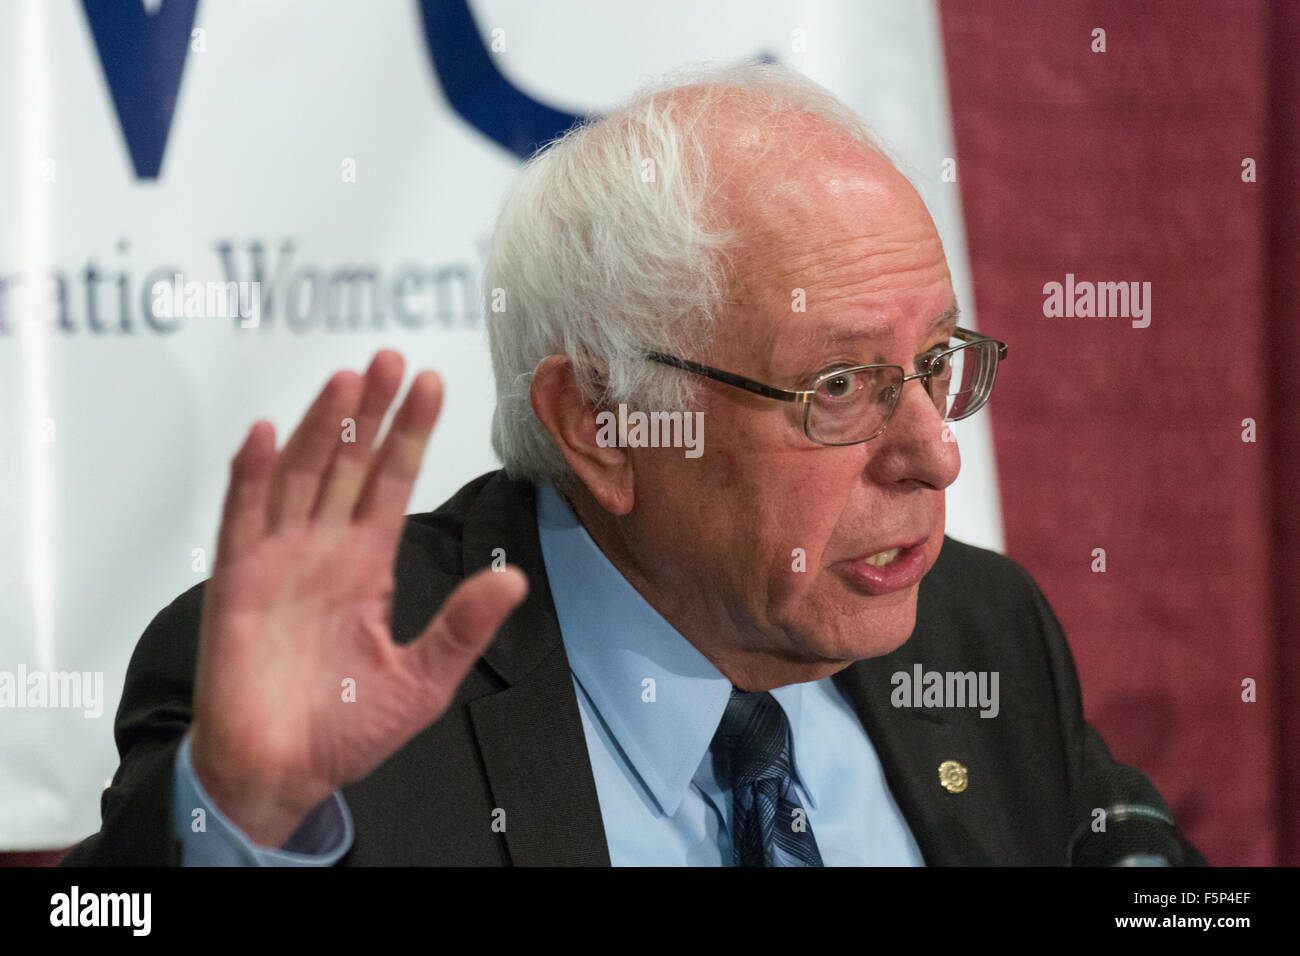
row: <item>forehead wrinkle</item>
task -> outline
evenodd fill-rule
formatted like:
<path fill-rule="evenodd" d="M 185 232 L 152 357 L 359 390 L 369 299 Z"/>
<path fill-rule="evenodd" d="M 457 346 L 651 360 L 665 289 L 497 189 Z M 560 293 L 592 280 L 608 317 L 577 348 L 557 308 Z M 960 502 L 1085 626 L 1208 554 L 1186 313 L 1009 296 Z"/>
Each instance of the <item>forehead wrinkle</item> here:
<path fill-rule="evenodd" d="M 794 350 L 826 348 L 850 342 L 881 342 L 892 337 L 896 330 L 898 322 L 869 319 L 857 322 L 850 327 L 820 325 L 810 329 L 803 321 L 813 317 L 806 313 L 800 316 L 786 315 L 785 321 L 752 323 L 742 321 L 730 329 L 732 333 L 748 337 L 758 333 L 748 346 L 756 349 L 764 372 L 771 372 L 782 355 Z M 954 299 L 948 308 L 933 318 L 924 334 L 928 338 L 946 326 L 956 326 L 961 310 Z M 741 314 L 747 309 L 765 310 L 768 304 L 761 295 L 725 299 L 727 303 L 738 310 L 733 315 Z M 845 289 L 838 295 L 817 299 L 822 305 L 856 297 L 863 289 Z M 858 304 L 853 311 L 869 314 L 873 310 Z M 825 313 L 832 310 L 824 308 L 818 311 Z"/>
<path fill-rule="evenodd" d="M 825 256 L 832 246 L 821 249 L 811 249 L 792 260 L 787 267 L 774 270 L 774 279 L 797 280 L 805 276 L 803 284 L 809 286 L 840 286 L 845 279 L 861 284 L 930 267 L 933 263 L 909 261 L 916 259 L 917 243 L 897 242 L 890 247 L 873 249 L 849 256 Z M 836 242 L 835 247 L 847 244 Z M 857 273 L 868 273 L 858 277 Z"/>
<path fill-rule="evenodd" d="M 892 336 L 896 326 L 893 322 L 859 323 L 851 328 L 825 328 L 817 343 L 821 348 L 852 341 L 878 341 Z M 957 324 L 960 317 L 960 307 L 954 302 L 951 306 L 932 320 L 926 332 L 926 338 L 948 326 Z"/>
<path fill-rule="evenodd" d="M 798 159 L 785 155 L 780 163 L 770 152 L 751 178 L 730 181 L 725 196 L 718 195 L 728 219 L 741 229 L 744 238 L 725 256 L 728 320 L 708 351 L 719 358 L 755 368 L 750 377 L 762 377 L 792 346 L 803 347 L 809 336 L 812 315 L 791 316 L 790 298 L 795 288 L 804 289 L 808 313 L 842 309 L 851 301 L 860 315 L 864 297 L 893 298 L 887 294 L 900 277 L 947 270 L 941 242 L 928 212 L 913 186 L 880 156 L 855 150 L 842 156 Z M 893 331 L 883 323 L 871 332 L 881 340 Z M 785 321 L 754 321 L 761 316 L 771 320 L 783 315 Z M 741 162 L 745 169 L 756 170 L 754 164 Z"/>
<path fill-rule="evenodd" d="M 782 301 L 797 287 L 805 289 L 810 309 L 820 304 L 871 292 L 877 285 L 908 274 L 933 268 L 937 264 L 926 255 L 926 247 L 937 243 L 937 236 L 923 234 L 916 239 L 876 240 L 872 237 L 859 235 L 812 244 L 799 243 L 799 253 L 769 264 L 753 259 L 737 263 L 740 282 L 736 284 L 734 301 L 743 302 L 749 293 L 756 293 L 755 297 L 759 302 L 764 293 Z M 944 263 L 941 252 L 937 262 Z"/>

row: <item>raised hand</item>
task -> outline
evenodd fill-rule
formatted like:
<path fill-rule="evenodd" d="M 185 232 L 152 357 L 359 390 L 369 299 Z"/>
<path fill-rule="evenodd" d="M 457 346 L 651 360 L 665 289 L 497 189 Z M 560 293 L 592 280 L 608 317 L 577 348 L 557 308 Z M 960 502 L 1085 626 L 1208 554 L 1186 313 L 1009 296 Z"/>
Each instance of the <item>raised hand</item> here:
<path fill-rule="evenodd" d="M 401 383 L 404 361 L 396 351 L 377 352 L 365 376 L 341 371 L 328 381 L 281 452 L 276 455 L 273 425 L 255 422 L 232 462 L 213 573 L 204 590 L 194 701 L 192 757 L 198 778 L 220 809 L 254 841 L 280 847 L 313 808 L 339 787 L 362 778 L 446 711 L 461 680 L 528 589 L 520 570 L 483 571 L 460 584 L 416 641 L 402 647 L 393 642 L 389 628 L 396 552 L 410 495 L 441 404 L 441 381 L 431 370 L 417 374 L 380 448 L 372 449 L 380 424 Z M 345 441 L 345 418 L 355 421 L 355 441 Z"/>

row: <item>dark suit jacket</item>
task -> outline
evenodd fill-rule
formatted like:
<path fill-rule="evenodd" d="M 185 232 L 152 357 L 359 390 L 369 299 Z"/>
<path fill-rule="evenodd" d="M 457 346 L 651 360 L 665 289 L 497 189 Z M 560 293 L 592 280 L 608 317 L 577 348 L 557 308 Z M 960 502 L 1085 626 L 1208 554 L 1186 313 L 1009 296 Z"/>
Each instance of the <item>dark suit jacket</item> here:
<path fill-rule="evenodd" d="M 419 634 L 452 590 L 468 575 L 490 564 L 494 547 L 527 572 L 532 590 L 464 680 L 449 711 L 363 780 L 343 790 L 354 818 L 355 842 L 342 864 L 609 864 L 607 844 L 570 671 L 544 568 L 537 531 L 534 487 L 494 471 L 471 482 L 435 512 L 408 517 L 396 562 L 392 628 L 395 640 L 405 644 Z M 1018 565 L 999 555 L 946 539 L 938 561 L 921 583 L 916 629 L 908 641 L 891 655 L 856 662 L 832 678 L 851 701 L 881 759 L 889 785 L 929 865 L 978 864 L 1064 865 L 1071 832 L 1070 792 L 1084 772 L 1113 762 L 1102 739 L 1083 719 L 1076 670 L 1059 625 L 1039 589 Z M 203 583 L 180 595 L 151 621 L 133 654 L 114 728 L 122 764 L 102 798 L 102 830 L 75 847 L 63 862 L 74 865 L 163 865 L 180 863 L 179 847 L 170 830 L 174 755 L 190 720 Z M 894 709 L 890 676 L 916 663 L 928 670 L 1000 672 L 1000 715 L 981 719 L 977 709 Z M 948 759 L 968 767 L 968 788 L 952 794 L 940 785 L 938 767 Z M 506 808 L 507 832 L 492 831 L 493 808 Z"/>

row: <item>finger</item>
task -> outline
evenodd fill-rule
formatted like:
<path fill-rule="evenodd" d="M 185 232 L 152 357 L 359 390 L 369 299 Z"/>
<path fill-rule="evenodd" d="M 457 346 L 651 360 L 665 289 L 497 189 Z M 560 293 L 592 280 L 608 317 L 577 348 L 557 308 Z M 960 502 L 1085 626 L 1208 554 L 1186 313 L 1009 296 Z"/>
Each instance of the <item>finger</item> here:
<path fill-rule="evenodd" d="M 337 524 L 350 520 L 366 478 L 367 468 L 372 456 L 372 449 L 386 411 L 393 401 L 401 384 L 404 362 L 401 354 L 388 348 L 376 353 L 365 376 L 365 389 L 354 417 L 354 433 L 351 440 L 343 440 L 338 445 L 322 485 L 314 514 L 322 523 Z"/>
<path fill-rule="evenodd" d="M 491 642 L 506 617 L 521 603 L 528 591 L 528 579 L 517 567 L 507 566 L 503 571 L 484 569 L 458 586 L 420 637 L 404 649 L 418 669 L 440 711 L 444 710 L 470 668 Z"/>
<path fill-rule="evenodd" d="M 351 371 L 340 371 L 330 378 L 309 409 L 280 454 L 273 474 L 270 493 L 268 526 L 272 532 L 305 523 L 315 502 L 323 474 L 342 437 L 342 420 L 356 409 L 363 382 L 362 377 Z"/>
<path fill-rule="evenodd" d="M 355 520 L 373 522 L 390 535 L 400 534 L 402 522 L 432 428 L 438 417 L 442 399 L 442 385 L 437 373 L 425 371 L 417 375 L 396 415 L 379 451 L 373 460 L 354 515 Z"/>
<path fill-rule="evenodd" d="M 275 432 L 272 423 L 260 420 L 254 423 L 231 463 L 231 475 L 225 498 L 218 538 L 217 562 L 229 561 L 250 548 L 266 534 L 266 505 L 275 457 Z"/>

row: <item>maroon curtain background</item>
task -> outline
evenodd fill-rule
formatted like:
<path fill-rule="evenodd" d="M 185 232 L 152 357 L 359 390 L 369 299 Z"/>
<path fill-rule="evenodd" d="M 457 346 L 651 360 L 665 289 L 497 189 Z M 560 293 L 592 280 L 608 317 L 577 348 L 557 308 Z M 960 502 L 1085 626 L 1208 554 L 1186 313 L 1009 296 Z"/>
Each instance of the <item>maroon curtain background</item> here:
<path fill-rule="evenodd" d="M 1294 357 L 1300 344 L 1300 136 L 1300 4 L 1252 2 L 1136 3 L 941 0 L 941 9 L 962 194 L 980 328 L 1010 344 L 991 409 L 1009 552 L 1036 577 L 1060 617 L 1079 664 L 1086 713 L 1120 759 L 1146 771 L 1212 865 L 1300 864 L 1297 620 L 1300 616 L 1300 419 Z M 1126 318 L 1046 318 L 1043 286 L 1077 280 L 1151 282 L 1151 326 L 1135 329 Z M 1092 52 L 1094 28 L 1105 29 L 1106 52 Z M 1246 158 L 1255 159 L 1257 182 L 1242 182 Z M 1256 702 L 1243 702 L 1244 679 L 1256 681 Z M 1242 441 L 1246 418 L 1256 421 L 1256 443 Z M 1093 571 L 1096 548 L 1105 549 L 1105 573 Z"/>

